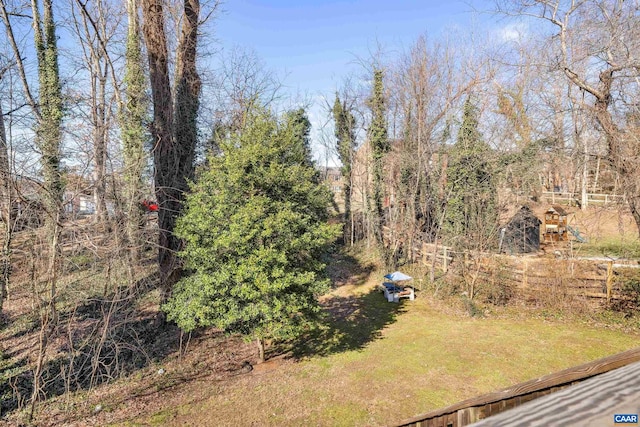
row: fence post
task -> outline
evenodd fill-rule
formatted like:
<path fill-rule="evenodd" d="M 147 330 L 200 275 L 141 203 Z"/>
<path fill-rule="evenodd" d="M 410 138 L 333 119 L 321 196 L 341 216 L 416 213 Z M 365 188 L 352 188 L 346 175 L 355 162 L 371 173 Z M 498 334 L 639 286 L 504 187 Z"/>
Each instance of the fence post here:
<path fill-rule="evenodd" d="M 527 279 L 527 260 L 525 257 L 523 260 L 523 267 L 522 280 L 522 284 L 523 288 L 526 288 L 528 286 Z"/>
<path fill-rule="evenodd" d="M 443 269 L 444 273 L 447 273 L 448 263 L 448 250 L 447 246 L 443 246 Z"/>
<path fill-rule="evenodd" d="M 424 242 L 422 242 L 421 250 L 422 252 L 422 262 L 425 267 L 428 263 L 427 262 L 427 244 Z"/>
<path fill-rule="evenodd" d="M 607 288 L 606 294 L 607 298 L 607 303 L 609 303 L 611 298 L 613 282 L 613 261 L 609 261 L 608 263 L 607 270 L 606 288 Z"/>

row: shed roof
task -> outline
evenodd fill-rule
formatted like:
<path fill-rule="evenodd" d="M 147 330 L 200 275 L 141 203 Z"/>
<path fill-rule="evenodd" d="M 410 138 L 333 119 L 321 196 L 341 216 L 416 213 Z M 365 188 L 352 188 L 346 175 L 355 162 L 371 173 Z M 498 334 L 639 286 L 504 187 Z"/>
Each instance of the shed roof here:
<path fill-rule="evenodd" d="M 534 226 L 541 224 L 542 222 L 528 206 L 522 206 L 507 223 L 507 227 L 512 224 L 517 224 L 526 223 L 527 225 Z"/>
<path fill-rule="evenodd" d="M 553 211 L 556 213 L 562 216 L 567 216 L 568 214 L 561 206 L 557 205 L 553 205 L 546 211 L 549 212 Z"/>

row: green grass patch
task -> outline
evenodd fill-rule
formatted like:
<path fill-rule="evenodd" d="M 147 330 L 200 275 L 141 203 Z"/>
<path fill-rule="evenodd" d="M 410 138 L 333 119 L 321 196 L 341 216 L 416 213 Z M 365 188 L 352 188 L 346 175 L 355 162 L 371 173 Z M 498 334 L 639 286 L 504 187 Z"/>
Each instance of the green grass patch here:
<path fill-rule="evenodd" d="M 216 425 L 265 425 L 294 426 L 303 424 L 318 425 L 386 425 L 469 398 L 626 350 L 638 345 L 638 334 L 598 328 L 578 321 L 552 321 L 542 318 L 520 319 L 487 317 L 475 318 L 438 310 L 425 298 L 399 304 L 386 304 L 382 295 L 370 293 L 359 296 L 363 305 L 349 315 L 338 319 L 333 327 L 345 335 L 347 342 L 337 347 L 331 342 L 319 347 L 321 354 L 307 356 L 297 363 L 284 365 L 278 369 L 255 375 L 249 375 L 220 389 L 212 390 L 207 400 L 196 405 L 188 403 L 172 410 L 172 416 L 168 417 L 165 410 L 157 415 L 169 425 L 214 425 L 197 414 L 211 414 Z M 382 322 L 376 316 L 389 316 L 384 306 L 394 314 Z M 153 425 L 156 416 L 140 420 Z"/>
<path fill-rule="evenodd" d="M 608 238 L 597 239 L 585 244 L 580 244 L 578 245 L 580 255 L 605 256 L 611 257 L 634 258 L 640 258 L 640 241 L 637 239 L 627 239 L 620 237 L 606 237 Z"/>

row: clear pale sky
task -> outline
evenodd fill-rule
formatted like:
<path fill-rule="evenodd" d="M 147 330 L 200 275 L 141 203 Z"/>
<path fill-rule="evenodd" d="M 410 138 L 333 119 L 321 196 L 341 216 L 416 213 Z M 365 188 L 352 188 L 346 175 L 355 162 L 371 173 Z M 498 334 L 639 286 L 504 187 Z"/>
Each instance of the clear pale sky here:
<path fill-rule="evenodd" d="M 331 97 L 349 71 L 358 68 L 354 63 L 357 57 L 368 58 L 370 50 L 374 50 L 378 41 L 393 58 L 394 53 L 409 47 L 422 34 L 426 33 L 431 37 L 437 37 L 448 28 L 468 26 L 479 18 L 472 9 L 491 9 L 490 1 L 430 0 L 230 0 L 222 6 L 223 12 L 218 16 L 215 26 L 216 38 L 223 49 L 236 45 L 252 49 L 264 60 L 266 67 L 280 75 L 286 74 L 284 83 L 288 93 L 302 92 L 317 99 L 323 96 Z M 316 131 L 320 120 L 320 106 L 314 105 L 310 115 Z"/>
<path fill-rule="evenodd" d="M 434 36 L 446 26 L 467 24 L 472 18 L 471 7 L 465 2 L 457 0 L 442 1 L 432 0 L 341 0 L 231 0 L 223 5 L 224 12 L 220 15 L 216 24 L 217 37 L 223 46 L 235 44 L 251 47 L 275 70 L 285 70 L 289 71 L 288 86 L 299 87 L 303 90 L 325 90 L 332 79 L 339 82 L 344 70 L 356 56 L 367 56 L 368 49 L 374 47 L 376 39 L 389 49 L 410 45 L 418 36 L 426 31 Z"/>

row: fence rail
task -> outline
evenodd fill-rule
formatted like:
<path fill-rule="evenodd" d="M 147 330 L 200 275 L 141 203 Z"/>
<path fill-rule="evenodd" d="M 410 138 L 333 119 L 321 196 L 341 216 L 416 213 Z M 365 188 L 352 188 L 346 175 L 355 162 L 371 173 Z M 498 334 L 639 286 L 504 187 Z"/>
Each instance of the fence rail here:
<path fill-rule="evenodd" d="M 616 195 L 600 193 L 587 193 L 587 204 L 595 204 L 604 205 L 622 203 L 626 200 L 624 195 Z M 571 192 L 542 192 L 542 197 L 551 203 L 562 202 L 570 202 L 568 203 L 580 202 L 582 197 L 581 193 Z"/>
<path fill-rule="evenodd" d="M 551 295 L 563 295 L 576 297 L 592 301 L 604 300 L 608 303 L 614 300 L 622 301 L 630 299 L 623 292 L 622 287 L 615 278 L 623 269 L 640 268 L 638 260 L 581 259 L 577 258 L 561 259 L 545 257 L 521 257 L 499 254 L 475 252 L 458 252 L 445 245 L 417 241 L 411 246 L 410 261 L 429 268 L 431 278 L 435 278 L 436 270 L 446 274 L 453 266 L 466 279 L 476 282 L 511 286 L 520 296 L 535 298 Z M 385 234 L 390 236 L 391 231 L 385 227 Z"/>

